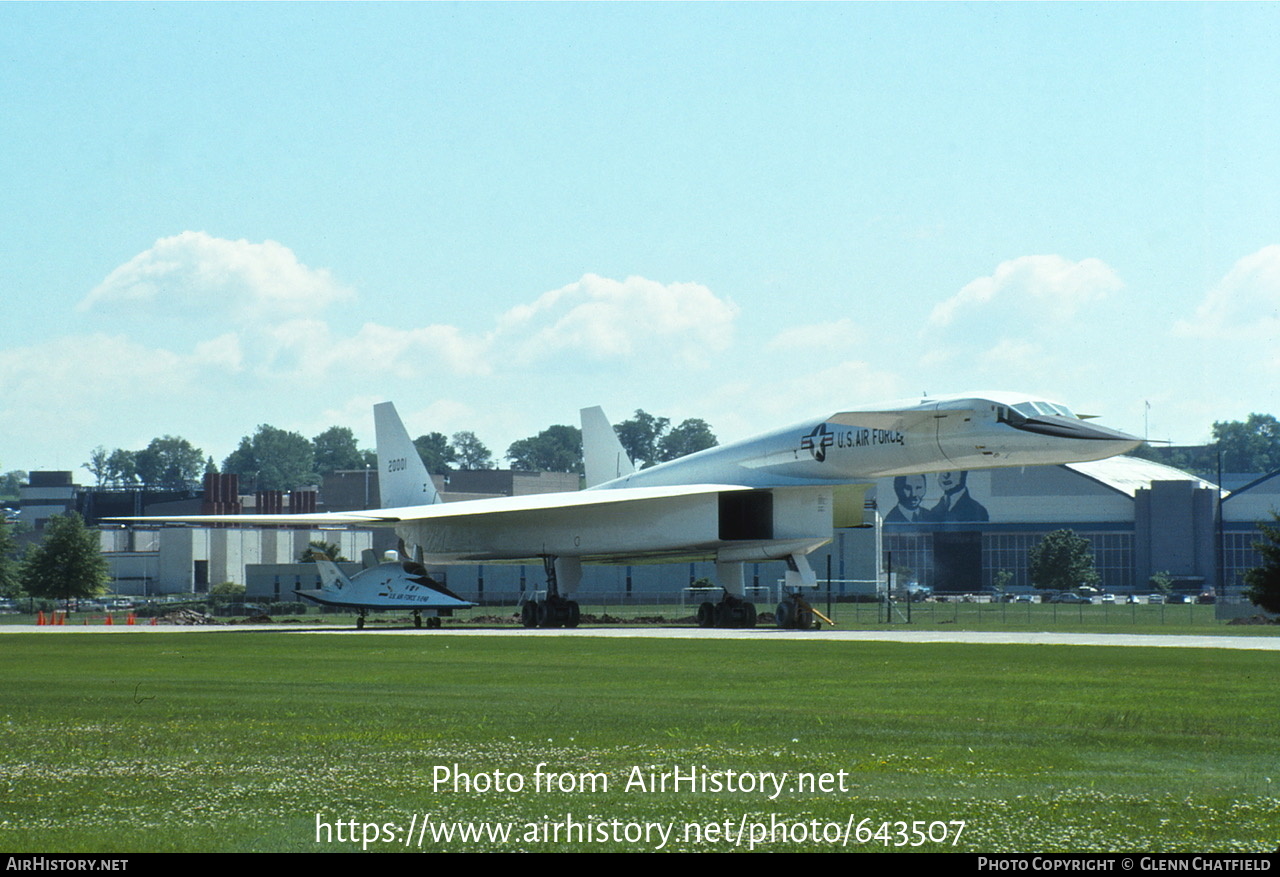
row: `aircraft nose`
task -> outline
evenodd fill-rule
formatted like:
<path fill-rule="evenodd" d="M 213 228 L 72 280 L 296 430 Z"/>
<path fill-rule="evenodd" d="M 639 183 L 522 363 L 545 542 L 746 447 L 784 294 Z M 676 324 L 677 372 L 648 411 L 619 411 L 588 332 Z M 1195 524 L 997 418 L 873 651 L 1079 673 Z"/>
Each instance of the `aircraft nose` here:
<path fill-rule="evenodd" d="M 1016 426 L 1018 429 L 1042 435 L 1094 442 L 1110 442 L 1114 448 L 1111 454 L 1120 454 L 1132 450 L 1141 445 L 1143 440 L 1118 430 L 1072 418 L 1043 415 L 1035 418 L 1028 418 Z"/>

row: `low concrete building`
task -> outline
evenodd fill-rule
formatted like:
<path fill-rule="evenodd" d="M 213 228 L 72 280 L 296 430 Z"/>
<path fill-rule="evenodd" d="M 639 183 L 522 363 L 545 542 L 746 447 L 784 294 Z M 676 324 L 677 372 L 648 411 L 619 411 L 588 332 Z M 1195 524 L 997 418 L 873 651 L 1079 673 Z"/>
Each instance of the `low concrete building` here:
<path fill-rule="evenodd" d="M 111 569 L 113 592 L 132 595 L 187 594 L 207 593 L 211 586 L 224 582 L 246 584 L 246 566 L 253 564 L 288 564 L 296 562 L 314 540 L 336 545 L 344 557 L 357 557 L 373 544 L 373 534 L 367 530 L 298 530 L 267 528 L 165 526 L 161 527 L 106 527 L 101 530 L 102 547 Z"/>

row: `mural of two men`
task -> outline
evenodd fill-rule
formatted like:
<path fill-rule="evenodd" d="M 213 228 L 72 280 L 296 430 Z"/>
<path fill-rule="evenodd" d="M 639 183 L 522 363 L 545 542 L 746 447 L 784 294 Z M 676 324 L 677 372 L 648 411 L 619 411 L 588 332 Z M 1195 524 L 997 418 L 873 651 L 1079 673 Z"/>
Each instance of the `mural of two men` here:
<path fill-rule="evenodd" d="M 885 523 L 934 523 L 957 522 L 984 522 L 989 520 L 987 509 L 970 495 L 967 485 L 968 471 L 938 473 L 936 481 L 943 494 L 932 506 L 926 507 L 928 492 L 928 478 L 924 475 L 897 476 L 892 481 L 898 504 L 885 516 Z"/>

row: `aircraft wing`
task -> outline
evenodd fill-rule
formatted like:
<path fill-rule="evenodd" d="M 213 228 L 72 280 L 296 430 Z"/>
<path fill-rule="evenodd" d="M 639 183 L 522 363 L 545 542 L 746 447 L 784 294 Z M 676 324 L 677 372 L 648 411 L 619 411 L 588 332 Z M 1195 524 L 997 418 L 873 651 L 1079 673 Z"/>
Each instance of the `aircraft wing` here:
<path fill-rule="evenodd" d="M 393 527 L 409 547 L 409 555 L 443 563 L 466 561 L 528 561 L 549 556 L 581 558 L 585 562 L 624 563 L 703 559 L 764 561 L 815 548 L 831 540 L 834 500 L 831 486 L 786 487 L 761 489 L 731 484 L 691 484 L 577 491 L 341 513 L 264 515 L 210 515 L 114 519 L 153 523 L 274 525 L 318 528 L 338 526 Z"/>
<path fill-rule="evenodd" d="M 331 527 L 337 525 L 368 527 L 387 526 L 420 521 L 456 521 L 474 517 L 615 505 L 748 490 L 752 488 L 739 485 L 710 484 L 625 488 L 609 490 L 551 493 L 470 500 L 449 503 L 347 512 L 257 515 L 253 514 L 122 517 L 108 518 L 113 522 L 146 523 L 274 525 L 302 527 Z"/>

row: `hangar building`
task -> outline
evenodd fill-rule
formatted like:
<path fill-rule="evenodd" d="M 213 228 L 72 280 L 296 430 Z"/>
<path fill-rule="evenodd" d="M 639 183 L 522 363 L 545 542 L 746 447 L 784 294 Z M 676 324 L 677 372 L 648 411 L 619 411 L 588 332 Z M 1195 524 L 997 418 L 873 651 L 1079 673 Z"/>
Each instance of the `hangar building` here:
<path fill-rule="evenodd" d="M 1110 591 L 1144 590 L 1151 574 L 1165 570 L 1181 590 L 1216 584 L 1216 521 L 1219 490 L 1215 485 L 1168 466 L 1143 459 L 1124 456 L 1086 463 L 883 478 L 876 488 L 877 504 L 884 520 L 884 547 L 895 569 L 908 572 L 919 583 L 943 592 L 970 592 L 992 588 L 995 575 L 1003 569 L 1012 574 L 1012 587 L 1029 587 L 1027 552 L 1049 532 L 1068 528 L 1091 541 L 1103 588 Z"/>

